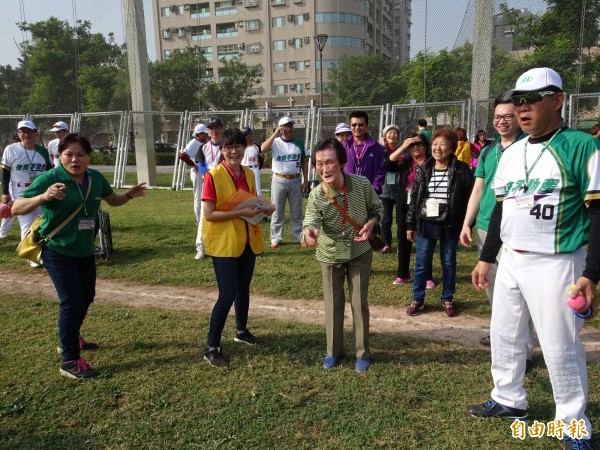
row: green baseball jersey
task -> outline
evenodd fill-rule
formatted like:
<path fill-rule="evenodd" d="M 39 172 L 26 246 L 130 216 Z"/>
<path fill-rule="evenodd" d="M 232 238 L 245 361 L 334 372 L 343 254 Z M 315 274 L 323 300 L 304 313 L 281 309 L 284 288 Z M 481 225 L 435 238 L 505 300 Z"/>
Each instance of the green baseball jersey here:
<path fill-rule="evenodd" d="M 564 127 L 554 137 L 545 142 L 530 143 L 530 138 L 520 140 L 506 150 L 500 160 L 494 181 L 494 189 L 499 200 L 503 202 L 501 236 L 503 243 L 513 249 L 549 254 L 573 252 L 588 242 L 590 220 L 586 207 L 592 199 L 600 199 L 600 141 L 588 134 Z"/>

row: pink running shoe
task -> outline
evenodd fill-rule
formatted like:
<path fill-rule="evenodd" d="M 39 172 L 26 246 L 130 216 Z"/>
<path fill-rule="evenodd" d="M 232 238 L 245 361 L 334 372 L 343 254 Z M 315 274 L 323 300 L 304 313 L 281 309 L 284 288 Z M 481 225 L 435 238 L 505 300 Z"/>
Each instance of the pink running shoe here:
<path fill-rule="evenodd" d="M 408 283 L 411 283 L 413 280 L 414 279 L 409 277 L 407 278 L 403 278 L 397 277 L 393 282 L 394 285 L 400 285 Z"/>
<path fill-rule="evenodd" d="M 426 283 L 426 289 L 434 289 L 436 287 L 436 283 L 432 280 L 427 280 Z"/>

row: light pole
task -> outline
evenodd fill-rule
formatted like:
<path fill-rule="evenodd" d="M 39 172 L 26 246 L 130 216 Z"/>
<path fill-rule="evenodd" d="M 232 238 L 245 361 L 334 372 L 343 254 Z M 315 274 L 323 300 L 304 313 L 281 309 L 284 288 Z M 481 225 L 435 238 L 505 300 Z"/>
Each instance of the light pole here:
<path fill-rule="evenodd" d="M 328 38 L 328 34 L 317 34 L 314 38 L 316 44 L 319 51 L 320 65 L 320 107 L 323 108 L 323 56 L 322 52 Z"/>

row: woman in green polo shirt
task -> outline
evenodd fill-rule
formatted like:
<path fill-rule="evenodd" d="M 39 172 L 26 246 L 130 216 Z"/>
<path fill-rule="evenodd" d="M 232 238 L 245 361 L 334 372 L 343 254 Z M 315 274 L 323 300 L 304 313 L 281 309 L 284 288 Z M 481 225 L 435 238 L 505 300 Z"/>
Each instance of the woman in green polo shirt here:
<path fill-rule="evenodd" d="M 135 186 L 124 193 L 115 193 L 101 172 L 88 168 L 92 147 L 87 138 L 77 133 L 70 133 L 60 141 L 58 149 L 61 165 L 38 176 L 14 203 L 12 211 L 15 215 L 26 214 L 40 206 L 42 211 L 42 222 L 40 226 L 40 236 L 45 237 L 77 211 L 57 234 L 45 244 L 42 250 L 42 259 L 57 292 L 59 300 L 59 313 L 58 326 L 62 360 L 59 373 L 70 378 L 90 378 L 98 373 L 80 356 L 80 350 L 91 350 L 99 347 L 95 344 L 84 341 L 80 334 L 80 328 L 85 318 L 89 305 L 93 302 L 95 293 L 96 271 L 94 255 L 95 223 L 100 202 L 103 198 L 110 206 L 121 206 L 134 198 L 145 195 L 145 182 Z"/>

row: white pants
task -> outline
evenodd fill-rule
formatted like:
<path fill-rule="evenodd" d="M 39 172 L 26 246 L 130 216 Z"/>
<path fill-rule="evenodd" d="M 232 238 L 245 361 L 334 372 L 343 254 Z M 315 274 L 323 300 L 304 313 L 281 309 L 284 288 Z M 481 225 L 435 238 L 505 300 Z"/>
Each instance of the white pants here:
<path fill-rule="evenodd" d="M 256 195 L 258 196 L 262 196 L 261 184 L 260 175 L 260 169 L 257 167 L 251 169 L 253 172 L 255 176 Z"/>
<path fill-rule="evenodd" d="M 194 209 L 195 218 L 197 223 L 201 223 L 201 217 L 202 205 L 201 198 L 203 186 L 203 180 L 202 175 L 192 170 L 191 169 L 190 176 L 191 180 L 193 189 Z"/>
<path fill-rule="evenodd" d="M 572 420 L 584 420 L 587 432 L 591 435 L 591 425 L 585 414 L 588 391 L 586 356 L 579 334 L 585 320 L 576 317 L 566 303 L 569 288 L 581 275 L 584 269 L 586 253 L 583 247 L 572 253 L 550 255 L 528 252 L 522 253 L 506 248 L 500 262 L 496 278 L 492 311 L 491 330 L 492 372 L 494 387 L 491 396 L 493 400 L 510 407 L 526 409 L 528 405 L 523 384 L 526 361 L 526 351 L 529 334 L 528 322 L 531 317 L 535 326 L 548 370 L 556 406 L 555 417 L 567 424 Z"/>
<path fill-rule="evenodd" d="M 22 240 L 34 220 L 38 216 L 42 214 L 41 209 L 42 208 L 38 207 L 31 212 L 27 214 L 17 216 L 20 225 L 21 233 L 21 238 Z M 13 200 L 21 196 L 21 194 L 27 187 L 18 187 L 16 183 L 11 183 L 12 187 L 12 192 L 11 196 Z"/>
<path fill-rule="evenodd" d="M 486 288 L 486 292 L 490 306 L 492 307 L 493 303 L 494 288 L 498 265 L 503 251 L 501 248 L 496 260 L 496 264 L 492 265 L 490 270 L 487 275 L 488 279 L 488 287 Z M 528 323 L 529 329 L 529 338 L 527 348 L 527 359 L 532 361 L 535 337 L 533 323 L 531 317 Z M 487 237 L 487 231 L 477 229 L 477 246 L 480 254 Z"/>
<path fill-rule="evenodd" d="M 9 231 L 12 226 L 14 222 L 14 215 L 13 217 L 6 219 L 2 219 L 0 225 L 0 236 L 7 236 Z M 9 185 L 9 193 L 14 202 L 12 189 L 12 185 Z"/>
<path fill-rule="evenodd" d="M 285 218 L 285 208 L 286 200 L 289 200 L 289 209 L 290 223 L 292 234 L 292 239 L 295 243 L 299 243 L 301 239 L 302 221 L 303 217 L 302 202 L 302 188 L 301 177 L 290 179 L 279 177 L 273 174 L 271 188 L 271 201 L 277 207 L 271 218 L 270 233 L 270 237 L 271 243 L 279 243 L 283 242 L 283 233 Z"/>

